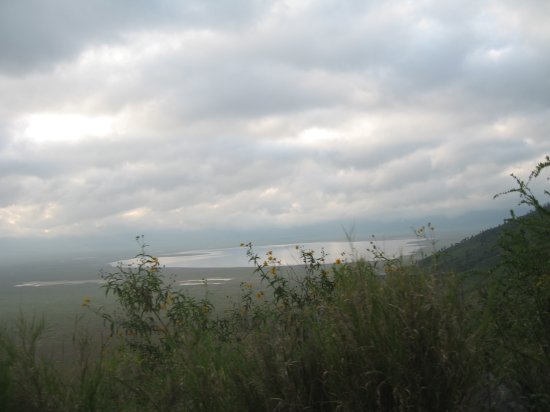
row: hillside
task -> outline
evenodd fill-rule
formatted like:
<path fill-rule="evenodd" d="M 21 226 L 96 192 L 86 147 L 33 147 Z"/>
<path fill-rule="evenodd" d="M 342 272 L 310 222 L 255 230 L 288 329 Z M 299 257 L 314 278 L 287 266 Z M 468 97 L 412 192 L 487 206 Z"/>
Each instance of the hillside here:
<path fill-rule="evenodd" d="M 498 263 L 500 259 L 501 251 L 499 244 L 499 240 L 505 230 L 511 228 L 511 223 L 507 222 L 496 227 L 485 230 L 475 235 L 466 238 L 438 252 L 438 267 L 444 271 L 452 271 L 460 273 L 470 271 L 481 271 L 488 270 L 495 267 Z M 431 265 L 434 258 L 430 256 L 423 259 L 420 263 L 422 265 Z"/>
<path fill-rule="evenodd" d="M 518 226 L 518 222 L 532 221 L 537 219 L 537 212 L 531 212 L 523 216 L 517 217 L 516 220 L 508 219 L 502 224 L 492 228 L 482 231 L 476 235 L 465 238 L 461 241 L 439 251 L 438 254 L 438 268 L 443 271 L 452 271 L 458 273 L 474 271 L 486 271 L 494 269 L 498 266 L 504 252 L 502 248 L 502 241 L 507 238 L 506 234 L 514 233 Z M 430 256 L 423 259 L 418 263 L 422 266 L 429 266 L 433 264 L 433 257 Z M 550 205 L 546 205 L 545 209 L 550 210 Z"/>

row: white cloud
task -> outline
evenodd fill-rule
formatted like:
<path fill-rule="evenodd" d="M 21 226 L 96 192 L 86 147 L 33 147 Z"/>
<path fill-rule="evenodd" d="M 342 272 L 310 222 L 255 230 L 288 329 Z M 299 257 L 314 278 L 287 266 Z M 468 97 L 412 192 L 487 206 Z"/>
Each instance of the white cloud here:
<path fill-rule="evenodd" d="M 89 137 L 103 137 L 111 134 L 114 132 L 111 119 L 107 116 L 89 117 L 76 114 L 52 113 L 40 113 L 28 115 L 21 119 L 17 119 L 15 123 L 19 125 L 14 131 L 14 135 L 23 139 L 28 139 L 34 143 L 43 144 L 47 144 L 53 142 L 75 142 L 79 139 Z"/>
<path fill-rule="evenodd" d="M 78 3 L 58 0 L 41 19 L 20 6 L 4 12 L 14 21 L 2 27 L 12 41 L 0 41 L 4 61 L 0 68 L 0 227 L 7 235 L 55 235 L 142 228 L 211 230 L 246 227 L 263 229 L 376 216 L 382 220 L 438 214 L 453 214 L 494 207 L 493 194 L 510 186 L 507 173 L 529 167 L 549 152 L 550 84 L 550 54 L 546 46 L 550 33 L 541 15 L 545 2 L 406 2 L 363 2 L 343 1 L 252 3 L 238 1 L 210 4 L 195 1 L 180 7 L 168 2 L 90 6 L 86 22 L 78 17 L 66 27 L 59 27 L 58 14 L 76 15 Z"/>

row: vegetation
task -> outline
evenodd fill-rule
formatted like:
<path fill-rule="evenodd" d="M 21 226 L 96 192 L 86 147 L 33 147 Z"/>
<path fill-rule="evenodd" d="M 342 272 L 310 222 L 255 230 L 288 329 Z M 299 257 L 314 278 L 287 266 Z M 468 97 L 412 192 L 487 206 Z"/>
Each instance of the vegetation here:
<path fill-rule="evenodd" d="M 302 248 L 303 272 L 284 268 L 271 252 L 258 257 L 251 244 L 243 245 L 261 284 L 243 283 L 240 296 L 226 312 L 216 311 L 207 295 L 202 299 L 193 298 L 166 276 L 156 257 L 147 254 L 143 243 L 137 266 L 103 274 L 105 292 L 119 303 L 115 309 L 94 306 L 88 299 L 82 304 L 104 320 L 108 337 L 101 338 L 77 329 L 72 340 L 77 354 L 63 362 L 55 361 L 41 350 L 42 337 L 48 332 L 43 319 L 24 320 L 0 331 L 0 410 L 35 411 L 216 411 L 220 410 L 249 411 L 359 411 L 550 410 L 549 350 L 550 334 L 550 213 L 534 196 L 529 185 L 550 163 L 547 157 L 525 182 L 514 176 L 517 187 L 505 193 L 518 194 L 521 202 L 533 207 L 534 213 L 521 219 L 513 215 L 500 238 L 500 257 L 492 269 L 478 268 L 475 274 L 453 273 L 451 265 L 442 265 L 446 254 L 432 256 L 430 265 L 389 258 L 374 248 L 375 261 L 338 259 L 334 265 L 325 264 L 326 255 Z M 427 229 L 421 228 L 417 234 L 424 236 Z"/>

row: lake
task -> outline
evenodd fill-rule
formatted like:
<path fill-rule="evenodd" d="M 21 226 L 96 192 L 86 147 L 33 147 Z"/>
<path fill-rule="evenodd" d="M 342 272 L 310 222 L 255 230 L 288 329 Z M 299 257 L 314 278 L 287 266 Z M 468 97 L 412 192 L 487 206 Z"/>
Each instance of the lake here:
<path fill-rule="evenodd" d="M 316 256 L 320 257 L 323 250 L 325 254 L 325 262 L 329 264 L 334 263 L 336 259 L 345 259 L 350 260 L 362 257 L 368 259 L 373 257 L 370 251 L 375 246 L 389 257 L 407 256 L 411 255 L 426 245 L 425 241 L 414 238 L 401 238 L 397 239 L 367 241 L 345 242 L 316 242 L 276 245 L 261 245 L 253 248 L 255 253 L 263 260 L 267 253 L 271 251 L 273 256 L 283 265 L 290 266 L 301 265 L 300 249 L 307 251 L 314 251 Z M 185 251 L 168 254 L 162 254 L 158 256 L 161 264 L 167 267 L 187 268 L 219 268 L 250 267 L 251 265 L 247 256 L 245 247 Z M 120 263 L 124 265 L 133 265 L 137 264 L 137 259 L 127 259 L 111 263 L 114 267 Z"/>

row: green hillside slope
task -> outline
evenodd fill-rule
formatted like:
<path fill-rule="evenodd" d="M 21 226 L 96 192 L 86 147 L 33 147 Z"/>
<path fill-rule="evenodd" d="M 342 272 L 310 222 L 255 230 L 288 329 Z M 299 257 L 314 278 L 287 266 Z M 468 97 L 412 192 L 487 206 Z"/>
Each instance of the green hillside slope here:
<path fill-rule="evenodd" d="M 532 222 L 537 219 L 537 212 L 532 212 L 520 217 L 507 219 L 503 224 L 483 231 L 475 235 L 465 238 L 459 242 L 452 245 L 437 252 L 437 267 L 442 271 L 460 273 L 474 271 L 485 271 L 497 269 L 506 251 L 506 244 L 510 242 L 514 235 L 519 229 L 522 223 L 528 221 Z M 427 267 L 433 265 L 434 261 L 434 256 L 429 256 L 419 261 L 419 265 Z M 550 210 L 550 205 L 546 205 L 545 209 Z M 550 246 L 550 236 L 548 242 Z"/>

